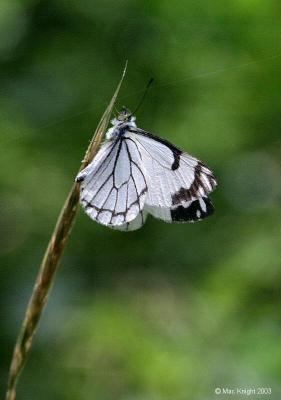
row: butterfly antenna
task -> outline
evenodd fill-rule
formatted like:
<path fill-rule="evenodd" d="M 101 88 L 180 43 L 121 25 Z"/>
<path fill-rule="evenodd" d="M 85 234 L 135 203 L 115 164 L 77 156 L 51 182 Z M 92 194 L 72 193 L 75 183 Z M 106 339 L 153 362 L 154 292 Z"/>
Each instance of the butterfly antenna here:
<path fill-rule="evenodd" d="M 138 105 L 134 111 L 130 114 L 130 116 L 134 115 L 139 109 L 143 103 L 144 100 L 150 87 L 154 80 L 154 78 L 150 78 L 149 82 L 148 82 L 144 92 L 140 100 Z"/>

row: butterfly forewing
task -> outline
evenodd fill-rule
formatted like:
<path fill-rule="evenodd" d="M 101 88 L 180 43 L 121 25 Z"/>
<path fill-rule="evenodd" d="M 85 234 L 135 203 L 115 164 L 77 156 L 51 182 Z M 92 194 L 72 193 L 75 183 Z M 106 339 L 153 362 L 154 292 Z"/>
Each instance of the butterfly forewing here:
<path fill-rule="evenodd" d="M 210 200 L 207 196 L 216 187 L 216 181 L 213 174 L 210 169 L 197 159 L 185 153 L 167 141 L 140 130 L 138 128 L 135 132 L 135 137 L 138 144 L 144 166 L 146 171 L 148 190 L 145 207 L 149 213 L 156 217 L 164 220 L 168 222 L 191 222 L 203 219 L 212 214 L 214 209 Z"/>

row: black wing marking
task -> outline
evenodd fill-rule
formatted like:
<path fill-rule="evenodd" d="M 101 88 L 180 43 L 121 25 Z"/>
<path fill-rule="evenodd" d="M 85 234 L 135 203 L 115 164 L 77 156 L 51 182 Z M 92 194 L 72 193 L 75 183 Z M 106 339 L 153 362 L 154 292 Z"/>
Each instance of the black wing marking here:
<path fill-rule="evenodd" d="M 189 188 L 182 187 L 178 190 L 172 195 L 172 205 L 174 206 L 200 197 L 205 196 L 209 193 L 214 190 L 217 184 L 216 180 L 213 174 L 199 159 L 197 164 L 194 168 L 194 179 Z"/>
<path fill-rule="evenodd" d="M 171 218 L 172 222 L 196 222 L 201 220 L 213 214 L 214 210 L 213 204 L 211 203 L 210 199 L 206 197 L 203 197 L 199 199 L 186 204 L 185 206 L 181 205 L 175 208 L 171 209 Z"/>

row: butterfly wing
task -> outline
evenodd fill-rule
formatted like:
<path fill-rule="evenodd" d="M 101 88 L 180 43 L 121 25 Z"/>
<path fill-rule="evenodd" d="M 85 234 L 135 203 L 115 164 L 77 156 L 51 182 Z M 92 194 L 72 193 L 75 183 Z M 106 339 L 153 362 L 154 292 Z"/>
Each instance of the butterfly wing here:
<path fill-rule="evenodd" d="M 197 159 L 185 153 L 167 141 L 151 134 L 140 129 L 131 130 L 131 132 L 140 152 L 147 179 L 148 193 L 145 202 L 145 209 L 154 216 L 169 222 L 192 222 L 200 220 L 212 214 L 214 209 L 208 195 L 216 187 L 217 183 L 215 177 L 210 169 Z"/>
<path fill-rule="evenodd" d="M 142 210 L 137 216 L 136 218 L 131 221 L 121 225 L 113 226 L 113 225 L 108 227 L 122 231 L 127 231 L 125 232 L 137 230 L 141 228 L 144 224 L 146 220 L 148 213 L 146 210 Z"/>
<path fill-rule="evenodd" d="M 146 180 L 141 165 L 140 154 L 135 145 L 130 141 L 125 140 L 122 136 L 115 140 L 106 142 L 101 148 L 91 163 L 77 175 L 76 181 L 81 182 L 81 188 L 80 201 L 87 214 L 93 219 L 101 224 L 123 230 L 132 221 L 136 219 L 143 209 L 147 190 Z M 136 224 L 140 224 L 139 219 Z"/>

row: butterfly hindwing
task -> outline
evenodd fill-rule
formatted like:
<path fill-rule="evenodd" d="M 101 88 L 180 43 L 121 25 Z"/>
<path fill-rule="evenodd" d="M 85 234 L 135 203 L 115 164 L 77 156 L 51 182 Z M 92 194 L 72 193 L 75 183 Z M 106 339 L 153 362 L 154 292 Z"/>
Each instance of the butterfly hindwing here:
<path fill-rule="evenodd" d="M 146 220 L 148 213 L 147 211 L 143 210 L 137 215 L 137 217 L 131 221 L 126 223 L 122 225 L 115 226 L 111 225 L 108 227 L 115 229 L 128 232 L 129 231 L 133 231 L 141 228 L 144 224 Z"/>
<path fill-rule="evenodd" d="M 125 225 L 135 219 L 143 209 L 147 190 L 146 180 L 142 169 L 142 165 L 139 153 L 134 144 L 121 138 L 117 138 L 115 141 L 107 142 L 103 145 L 90 165 L 78 174 L 77 181 L 81 181 L 81 192 L 80 201 L 86 212 L 91 218 L 104 225 L 115 227 Z"/>

